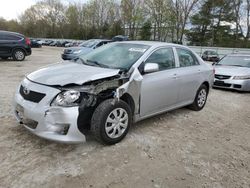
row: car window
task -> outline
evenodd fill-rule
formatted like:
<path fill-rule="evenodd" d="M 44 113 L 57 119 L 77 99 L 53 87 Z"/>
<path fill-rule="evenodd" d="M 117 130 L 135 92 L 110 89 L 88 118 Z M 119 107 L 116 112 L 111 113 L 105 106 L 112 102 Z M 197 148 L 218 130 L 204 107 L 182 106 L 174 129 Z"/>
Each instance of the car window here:
<path fill-rule="evenodd" d="M 149 57 L 145 62 L 145 64 L 148 63 L 157 63 L 159 66 L 159 71 L 174 68 L 175 68 L 175 60 L 172 48 L 161 48 L 152 53 Z"/>
<path fill-rule="evenodd" d="M 100 66 L 112 68 L 117 69 L 124 69 L 128 70 L 147 50 L 150 46 L 141 44 L 123 43 L 111 43 L 102 46 L 90 52 L 90 53 L 79 56 L 81 59 L 90 64 L 94 66 Z"/>
<path fill-rule="evenodd" d="M 21 37 L 14 35 L 9 34 L 5 34 L 4 37 L 3 41 L 4 40 L 20 40 L 21 38 Z"/>
<path fill-rule="evenodd" d="M 184 49 L 179 48 L 175 49 L 177 50 L 178 57 L 179 59 L 180 67 L 185 67 L 197 65 L 199 64 L 198 61 L 194 55 L 191 51 Z"/>
<path fill-rule="evenodd" d="M 96 46 L 96 48 L 101 46 L 105 43 L 102 42 L 99 42 Z"/>

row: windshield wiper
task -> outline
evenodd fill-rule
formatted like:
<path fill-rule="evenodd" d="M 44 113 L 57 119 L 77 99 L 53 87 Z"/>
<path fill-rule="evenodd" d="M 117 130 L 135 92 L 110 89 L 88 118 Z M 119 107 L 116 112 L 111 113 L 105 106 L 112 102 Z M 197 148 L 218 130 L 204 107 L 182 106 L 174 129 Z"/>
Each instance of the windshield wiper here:
<path fill-rule="evenodd" d="M 245 66 L 239 65 L 229 65 L 232 66 L 244 67 Z"/>
<path fill-rule="evenodd" d="M 96 61 L 91 60 L 87 60 L 87 62 L 88 62 L 98 65 L 99 67 L 110 68 L 109 66 L 102 64 Z"/>

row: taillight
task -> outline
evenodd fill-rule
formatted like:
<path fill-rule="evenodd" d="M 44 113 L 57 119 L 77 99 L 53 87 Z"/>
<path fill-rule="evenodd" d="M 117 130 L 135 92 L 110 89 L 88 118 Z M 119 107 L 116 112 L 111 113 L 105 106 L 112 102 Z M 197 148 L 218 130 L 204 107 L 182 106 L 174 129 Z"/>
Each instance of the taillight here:
<path fill-rule="evenodd" d="M 29 38 L 26 38 L 25 41 L 27 45 L 31 45 L 31 42 Z"/>

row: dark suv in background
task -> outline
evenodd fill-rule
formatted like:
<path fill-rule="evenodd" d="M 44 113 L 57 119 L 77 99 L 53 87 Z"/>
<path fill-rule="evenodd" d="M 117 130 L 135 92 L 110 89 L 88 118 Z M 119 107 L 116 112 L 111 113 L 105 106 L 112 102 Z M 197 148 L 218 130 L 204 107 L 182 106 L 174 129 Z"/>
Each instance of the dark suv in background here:
<path fill-rule="evenodd" d="M 22 61 L 24 60 L 26 56 L 31 55 L 31 42 L 29 38 L 27 38 L 23 35 L 18 33 L 6 31 L 1 31 L 0 29 L 0 58 L 4 59 L 8 59 L 10 57 L 17 61 Z"/>

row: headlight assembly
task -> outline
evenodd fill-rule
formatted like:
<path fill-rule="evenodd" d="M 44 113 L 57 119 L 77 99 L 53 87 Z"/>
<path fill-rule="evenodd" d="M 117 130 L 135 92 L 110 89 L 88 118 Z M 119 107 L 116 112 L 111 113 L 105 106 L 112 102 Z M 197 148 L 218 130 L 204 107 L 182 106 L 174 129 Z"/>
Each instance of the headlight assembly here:
<path fill-rule="evenodd" d="M 247 76 L 234 76 L 233 79 L 238 80 L 243 80 L 250 79 L 250 75 L 245 75 Z"/>
<path fill-rule="evenodd" d="M 73 90 L 66 90 L 68 91 L 63 91 L 56 96 L 54 100 L 53 100 L 51 105 L 54 106 L 60 106 L 69 107 L 78 105 L 80 101 L 79 101 L 81 94 L 79 91 Z"/>
<path fill-rule="evenodd" d="M 75 51 L 72 53 L 77 54 L 81 53 L 81 50 L 79 50 Z"/>

